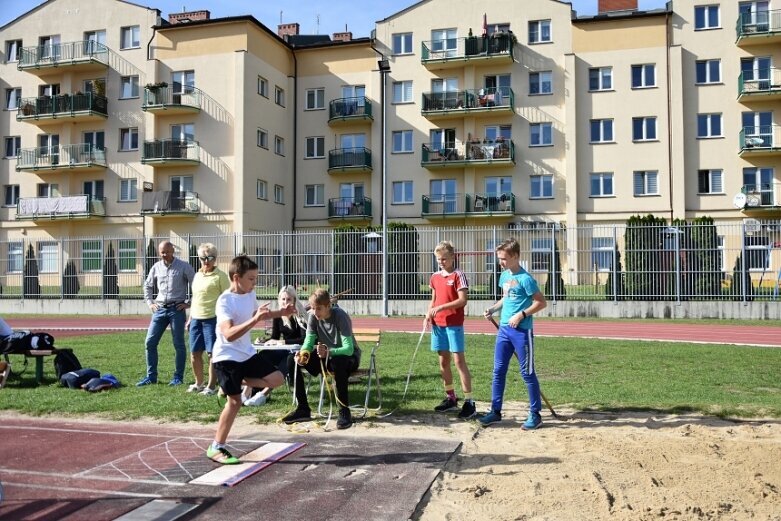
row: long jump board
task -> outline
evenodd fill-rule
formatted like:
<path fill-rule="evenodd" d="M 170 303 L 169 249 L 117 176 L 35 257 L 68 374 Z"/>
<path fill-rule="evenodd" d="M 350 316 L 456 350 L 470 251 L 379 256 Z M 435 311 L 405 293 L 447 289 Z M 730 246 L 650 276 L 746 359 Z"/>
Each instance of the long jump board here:
<path fill-rule="evenodd" d="M 306 443 L 290 443 L 270 442 L 248 453 L 241 457 L 242 463 L 234 465 L 223 465 L 189 482 L 193 484 L 231 487 L 237 484 L 274 463 L 284 458 L 303 447 Z"/>

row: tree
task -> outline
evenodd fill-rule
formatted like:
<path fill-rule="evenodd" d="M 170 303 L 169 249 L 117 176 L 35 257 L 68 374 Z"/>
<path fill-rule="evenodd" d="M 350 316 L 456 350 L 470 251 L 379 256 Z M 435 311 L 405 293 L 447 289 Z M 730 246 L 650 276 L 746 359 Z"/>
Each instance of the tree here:
<path fill-rule="evenodd" d="M 146 256 L 145 261 L 145 279 L 149 274 L 154 264 L 156 263 L 158 256 L 157 250 L 154 241 L 150 238 L 147 248 Z M 152 299 L 156 297 L 158 290 L 156 280 L 153 283 Z"/>
<path fill-rule="evenodd" d="M 199 271 L 201 266 L 199 261 L 197 252 L 197 248 L 195 244 L 190 244 L 189 251 L 189 263 L 195 272 Z"/>
<path fill-rule="evenodd" d="M 649 214 L 645 217 L 633 216 L 628 220 L 625 234 L 626 284 L 626 294 L 636 300 L 658 300 L 660 292 L 665 286 L 663 277 L 662 266 L 663 256 L 658 254 L 662 241 L 661 233 L 667 226 L 666 220 Z"/>
<path fill-rule="evenodd" d="M 63 298 L 68 299 L 76 298 L 80 290 L 80 282 L 79 282 L 77 269 L 73 261 L 69 260 L 66 264 L 62 279 L 62 284 Z"/>
<path fill-rule="evenodd" d="M 103 272 L 103 297 L 107 299 L 115 299 L 119 298 L 118 271 L 113 244 L 109 241 L 106 257 L 104 261 Z"/>
<path fill-rule="evenodd" d="M 561 266 L 560 251 L 558 247 L 558 243 L 554 235 L 552 262 L 548 263 L 548 272 L 544 290 L 545 298 L 552 298 L 555 296 L 554 300 L 566 300 L 566 290 L 562 273 Z"/>
<path fill-rule="evenodd" d="M 605 295 L 607 300 L 626 300 L 624 282 L 625 276 L 622 265 L 620 250 L 617 243 L 614 246 L 614 256 L 611 262 L 611 269 L 605 284 Z M 613 279 L 615 273 L 615 285 Z M 615 266 L 612 265 L 614 261 Z"/>
<path fill-rule="evenodd" d="M 693 220 L 691 224 L 686 227 L 686 232 L 684 241 L 686 250 L 684 276 L 684 294 L 700 299 L 710 299 L 719 298 L 721 294 L 721 282 L 722 278 L 721 263 L 721 253 L 718 247 L 718 234 L 713 218 L 705 216 Z"/>
<path fill-rule="evenodd" d="M 754 290 L 749 270 L 743 270 L 743 263 L 742 254 L 737 257 L 733 271 L 732 279 L 732 283 L 730 287 L 730 294 L 733 295 L 733 300 L 742 300 L 744 288 L 745 288 L 746 301 L 752 301 Z"/>
<path fill-rule="evenodd" d="M 23 296 L 41 298 L 41 288 L 39 280 L 39 271 L 34 249 L 32 243 L 28 245 L 24 268 Z"/>

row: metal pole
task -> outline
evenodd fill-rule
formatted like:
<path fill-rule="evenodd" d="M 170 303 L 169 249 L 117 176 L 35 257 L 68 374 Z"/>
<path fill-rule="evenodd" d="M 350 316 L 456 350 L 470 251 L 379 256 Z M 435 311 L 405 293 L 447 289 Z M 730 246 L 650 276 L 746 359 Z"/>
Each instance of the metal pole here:
<path fill-rule="evenodd" d="M 388 70 L 381 68 L 380 72 L 381 76 L 382 133 L 381 131 L 382 165 L 381 171 L 382 179 L 382 189 L 383 193 L 382 202 L 382 286 L 382 317 L 389 317 L 388 308 L 388 248 L 389 246 L 387 224 L 388 193 L 387 178 L 387 158 L 386 135 L 387 131 L 386 108 L 386 87 Z"/>

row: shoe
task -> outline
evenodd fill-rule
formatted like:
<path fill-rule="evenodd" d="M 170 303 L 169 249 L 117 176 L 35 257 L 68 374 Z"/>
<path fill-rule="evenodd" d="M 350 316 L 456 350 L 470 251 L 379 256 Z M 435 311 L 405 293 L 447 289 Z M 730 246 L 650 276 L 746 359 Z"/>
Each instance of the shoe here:
<path fill-rule="evenodd" d="M 192 384 L 188 387 L 186 392 L 191 393 L 198 393 L 202 392 L 205 387 L 204 385 Z"/>
<path fill-rule="evenodd" d="M 266 403 L 267 399 L 266 395 L 259 392 L 253 396 L 243 401 L 243 406 L 260 406 Z"/>
<path fill-rule="evenodd" d="M 458 415 L 458 418 L 463 419 L 469 419 L 474 417 L 477 415 L 475 406 L 474 401 L 470 400 L 466 400 L 463 404 L 462 408 Z"/>
<path fill-rule="evenodd" d="M 538 428 L 542 424 L 541 415 L 537 412 L 530 412 L 526 420 L 522 426 L 522 430 L 533 430 Z"/>
<path fill-rule="evenodd" d="M 184 383 L 182 379 L 177 377 L 174 377 L 169 383 L 168 385 L 171 386 L 176 386 L 183 385 L 183 383 Z"/>
<path fill-rule="evenodd" d="M 351 412 L 348 407 L 341 407 L 339 413 L 338 418 L 336 423 L 337 429 L 342 430 L 351 427 L 352 423 Z"/>
<path fill-rule="evenodd" d="M 217 390 L 208 387 L 204 387 L 203 390 L 198 393 L 199 394 L 203 396 L 212 396 L 216 394 L 217 394 Z"/>
<path fill-rule="evenodd" d="M 146 386 L 152 384 L 156 384 L 158 380 L 150 378 L 148 376 L 143 378 L 143 379 L 136 383 L 136 386 L 139 387 Z"/>
<path fill-rule="evenodd" d="M 439 412 L 445 412 L 457 410 L 458 406 L 458 401 L 445 397 L 440 404 L 434 407 L 434 411 Z"/>
<path fill-rule="evenodd" d="M 487 413 L 478 419 L 478 420 L 482 426 L 488 426 L 501 421 L 502 417 L 500 412 L 494 411 L 492 410 Z"/>
<path fill-rule="evenodd" d="M 233 456 L 228 450 L 223 447 L 216 449 L 210 446 L 206 452 L 207 457 L 212 460 L 218 463 L 229 465 L 238 464 L 242 462 L 239 459 Z"/>
<path fill-rule="evenodd" d="M 293 411 L 282 417 L 282 421 L 287 424 L 290 424 L 307 421 L 311 421 L 311 413 L 310 409 L 304 409 L 299 407 Z"/>

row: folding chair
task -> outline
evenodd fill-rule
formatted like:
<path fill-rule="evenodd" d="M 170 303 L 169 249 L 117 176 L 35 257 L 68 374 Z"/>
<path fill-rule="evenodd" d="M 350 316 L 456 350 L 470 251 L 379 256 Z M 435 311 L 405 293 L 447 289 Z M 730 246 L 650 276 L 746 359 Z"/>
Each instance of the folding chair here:
<path fill-rule="evenodd" d="M 381 410 L 382 404 L 382 399 L 380 378 L 376 361 L 376 352 L 380 345 L 380 333 L 379 329 L 358 328 L 353 330 L 354 339 L 359 346 L 371 344 L 372 348 L 370 352 L 368 367 L 355 370 L 350 376 L 348 383 L 359 383 L 365 375 L 367 379 L 366 390 L 363 404 L 350 405 L 351 410 L 356 411 L 361 411 L 359 418 L 364 418 L 369 410 L 376 411 Z M 318 415 L 323 416 L 322 410 L 325 396 L 325 377 L 321 374 L 320 396 L 318 408 Z M 373 408 L 369 408 L 369 402 L 371 398 L 373 381 L 376 388 L 376 394 L 377 406 Z"/>

